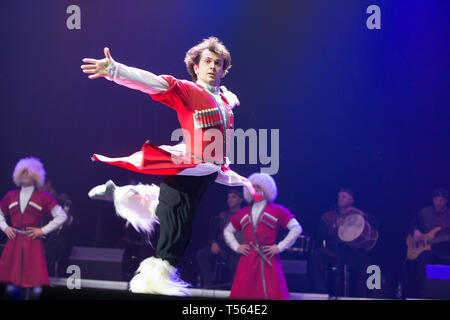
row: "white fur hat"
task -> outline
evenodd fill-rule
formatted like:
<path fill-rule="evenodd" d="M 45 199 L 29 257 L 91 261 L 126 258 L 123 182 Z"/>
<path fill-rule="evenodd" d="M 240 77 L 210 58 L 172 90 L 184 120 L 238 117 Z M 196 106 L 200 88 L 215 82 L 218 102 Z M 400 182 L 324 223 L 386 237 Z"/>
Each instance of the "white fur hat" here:
<path fill-rule="evenodd" d="M 24 158 L 18 161 L 16 165 L 12 176 L 13 180 L 17 187 L 20 187 L 20 175 L 22 174 L 23 170 L 27 169 L 30 174 L 33 178 L 37 187 L 41 187 L 44 185 L 45 177 L 46 173 L 42 163 L 39 159 L 32 157 Z"/>
<path fill-rule="evenodd" d="M 263 190 L 263 198 L 271 202 L 275 200 L 277 196 L 277 186 L 274 179 L 269 175 L 265 173 L 261 173 L 257 172 L 258 173 L 254 173 L 248 178 L 252 184 L 256 184 L 260 185 Z M 244 187 L 244 196 L 245 200 L 249 203 L 253 203 L 253 197 L 246 187 Z"/>

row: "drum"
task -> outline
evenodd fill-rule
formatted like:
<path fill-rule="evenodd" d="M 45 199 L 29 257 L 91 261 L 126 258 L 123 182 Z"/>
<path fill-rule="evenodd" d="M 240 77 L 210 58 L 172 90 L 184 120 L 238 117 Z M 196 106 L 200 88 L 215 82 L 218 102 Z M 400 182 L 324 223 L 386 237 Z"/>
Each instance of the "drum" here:
<path fill-rule="evenodd" d="M 338 229 L 337 233 L 340 240 L 346 243 L 351 247 L 355 249 L 361 249 L 369 251 L 374 247 L 378 239 L 378 231 L 373 227 L 369 223 L 362 214 L 356 214 L 352 213 L 343 218 L 338 225 Z"/>

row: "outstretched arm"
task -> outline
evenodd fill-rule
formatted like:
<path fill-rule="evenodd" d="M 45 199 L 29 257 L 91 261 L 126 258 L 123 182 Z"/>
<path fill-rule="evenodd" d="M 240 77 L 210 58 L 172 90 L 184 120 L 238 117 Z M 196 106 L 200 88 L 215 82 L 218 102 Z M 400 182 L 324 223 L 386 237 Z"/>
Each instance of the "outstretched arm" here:
<path fill-rule="evenodd" d="M 109 49 L 105 47 L 104 50 L 105 58 L 100 60 L 89 58 L 84 58 L 82 62 L 89 63 L 81 66 L 84 73 L 90 73 L 89 79 L 95 79 L 103 77 L 118 84 L 150 94 L 155 94 L 163 92 L 169 88 L 168 82 L 161 77 L 147 71 L 131 67 L 115 62 L 112 58 Z"/>

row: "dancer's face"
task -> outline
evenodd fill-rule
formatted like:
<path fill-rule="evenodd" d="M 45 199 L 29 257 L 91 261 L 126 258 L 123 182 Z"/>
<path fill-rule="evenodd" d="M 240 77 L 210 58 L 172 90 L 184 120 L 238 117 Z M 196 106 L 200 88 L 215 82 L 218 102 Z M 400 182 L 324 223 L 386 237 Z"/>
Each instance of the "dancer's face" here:
<path fill-rule="evenodd" d="M 262 195 L 262 196 L 261 200 L 255 200 L 256 202 L 266 200 L 265 197 L 266 195 L 264 193 L 263 187 L 258 184 L 253 184 L 256 194 L 258 194 Z"/>
<path fill-rule="evenodd" d="M 204 50 L 201 55 L 200 60 L 198 65 L 194 65 L 194 71 L 197 75 L 197 79 L 207 84 L 214 86 L 220 86 L 220 81 L 223 76 L 223 58 L 220 56 L 209 50 Z"/>
<path fill-rule="evenodd" d="M 26 168 L 25 171 L 24 169 L 20 175 L 20 182 L 21 186 L 26 187 L 30 186 L 34 184 L 34 180 L 32 176 Z"/>

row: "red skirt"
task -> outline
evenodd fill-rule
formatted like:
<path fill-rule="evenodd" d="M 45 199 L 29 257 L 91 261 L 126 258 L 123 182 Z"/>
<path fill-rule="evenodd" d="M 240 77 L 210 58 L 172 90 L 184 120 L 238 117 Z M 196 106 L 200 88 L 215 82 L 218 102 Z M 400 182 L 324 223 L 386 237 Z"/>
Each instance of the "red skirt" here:
<path fill-rule="evenodd" d="M 22 287 L 34 287 L 49 284 L 49 280 L 44 251 L 41 239 L 35 239 L 23 234 L 17 233 L 15 238 L 7 241 L 0 259 L 0 281 Z"/>
<path fill-rule="evenodd" d="M 150 142 L 146 142 L 143 146 L 141 150 L 127 157 L 111 158 L 96 154 L 93 155 L 93 160 L 97 160 L 129 170 L 145 174 L 162 175 L 176 175 L 185 169 L 194 167 L 197 165 L 192 159 L 188 159 L 180 153 L 170 152 Z"/>
<path fill-rule="evenodd" d="M 186 154 L 185 149 L 183 145 L 169 146 L 157 146 L 150 142 L 146 142 L 143 146 L 141 150 L 127 157 L 111 158 L 98 154 L 94 154 L 92 159 L 133 171 L 145 174 L 158 175 L 198 175 L 198 176 L 210 174 L 214 172 L 218 172 L 218 176 L 215 182 L 230 186 L 246 186 L 257 201 L 262 197 L 255 192 L 254 188 L 250 181 L 246 178 L 241 176 L 229 168 L 227 164 L 215 164 L 199 160 Z"/>
<path fill-rule="evenodd" d="M 272 266 L 265 261 L 251 248 L 249 254 L 246 256 L 242 255 L 239 261 L 231 290 L 230 297 L 232 299 L 254 299 L 287 300 L 290 298 L 288 289 L 281 263 L 279 255 L 274 256 L 270 260 Z"/>

